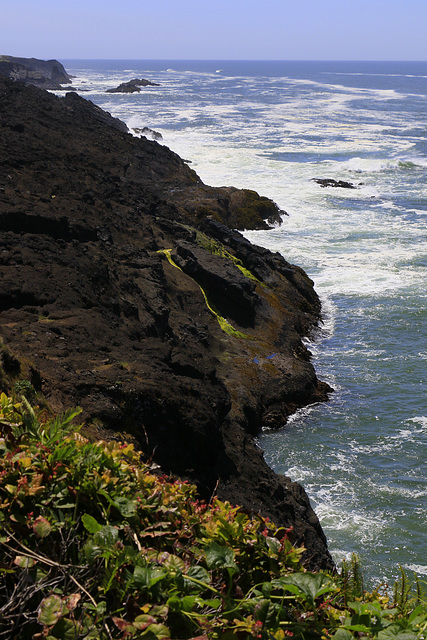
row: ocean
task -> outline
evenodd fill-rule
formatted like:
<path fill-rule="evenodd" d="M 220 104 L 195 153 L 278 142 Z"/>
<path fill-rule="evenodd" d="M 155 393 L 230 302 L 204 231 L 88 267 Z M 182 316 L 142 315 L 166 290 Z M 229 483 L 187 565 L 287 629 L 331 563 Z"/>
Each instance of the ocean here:
<path fill-rule="evenodd" d="M 147 127 L 162 134 L 164 143 L 190 163 L 206 184 L 251 188 L 273 199 L 287 213 L 281 226 L 269 231 L 244 233 L 251 241 L 283 254 L 286 259 L 303 267 L 312 278 L 323 305 L 323 323 L 308 342 L 318 375 L 336 390 L 328 403 L 314 405 L 297 412 L 282 430 L 260 434 L 259 442 L 271 467 L 303 484 L 325 531 L 333 558 L 338 562 L 355 552 L 360 557 L 368 588 L 382 581 L 391 584 L 399 574 L 399 566 L 427 581 L 427 292 L 427 62 L 336 62 L 65 60 L 64 64 L 82 95 L 126 122 L 131 129 Z M 135 77 L 148 79 L 162 86 L 143 88 L 140 94 L 107 94 L 105 90 Z M 357 189 L 323 187 L 312 178 L 342 180 L 353 183 Z"/>

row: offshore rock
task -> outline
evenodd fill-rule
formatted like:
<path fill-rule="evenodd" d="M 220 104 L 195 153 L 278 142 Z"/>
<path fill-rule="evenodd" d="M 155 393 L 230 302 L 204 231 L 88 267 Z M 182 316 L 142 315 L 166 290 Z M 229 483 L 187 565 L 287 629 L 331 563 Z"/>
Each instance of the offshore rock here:
<path fill-rule="evenodd" d="M 333 179 L 327 178 L 323 179 L 319 178 L 313 178 L 312 180 L 319 184 L 322 187 L 328 187 L 341 188 L 354 189 L 358 188 L 352 183 L 347 181 L 340 180 L 338 181 Z"/>
<path fill-rule="evenodd" d="M 308 276 L 276 253 L 254 246 L 224 223 L 238 220 L 243 209 L 259 227 L 265 224 L 263 216 L 278 208 L 252 191 L 209 187 L 174 153 L 156 142 L 126 134 L 126 127 L 74 93 L 62 98 L 29 86 L 0 77 L 0 325 L 2 360 L 0 387 L 8 392 L 16 379 L 28 379 L 54 412 L 79 404 L 83 409 L 87 433 L 95 438 L 130 438 L 167 473 L 174 473 L 195 482 L 206 499 L 213 494 L 274 519 L 277 524 L 293 528 L 294 542 L 306 545 L 305 562 L 309 568 L 334 568 L 323 533 L 303 488 L 269 469 L 254 438 L 263 426 L 281 427 L 296 408 L 327 399 L 329 388 L 317 378 L 302 339 L 317 325 L 321 306 Z"/>
<path fill-rule="evenodd" d="M 132 80 L 122 83 L 118 87 L 109 89 L 105 92 L 110 93 L 132 93 L 141 91 L 141 86 L 161 86 L 158 84 L 145 79 L 132 79 Z"/>

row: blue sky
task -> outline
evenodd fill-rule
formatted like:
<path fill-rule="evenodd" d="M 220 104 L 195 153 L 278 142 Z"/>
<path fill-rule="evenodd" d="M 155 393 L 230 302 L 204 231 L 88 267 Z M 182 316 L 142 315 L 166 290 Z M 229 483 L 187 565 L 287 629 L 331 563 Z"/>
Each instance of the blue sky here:
<path fill-rule="evenodd" d="M 0 53 L 19 56 L 44 58 L 187 59 L 365 60 L 427 60 L 427 0 L 215 0 L 85 0 L 1 0 Z"/>

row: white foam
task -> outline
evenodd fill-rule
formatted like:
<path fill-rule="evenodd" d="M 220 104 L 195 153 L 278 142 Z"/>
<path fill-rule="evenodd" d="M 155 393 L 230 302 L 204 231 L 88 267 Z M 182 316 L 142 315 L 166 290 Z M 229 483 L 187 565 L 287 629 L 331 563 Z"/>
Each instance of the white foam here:
<path fill-rule="evenodd" d="M 386 329 L 394 322 L 388 311 L 400 295 L 425 290 L 425 266 L 415 260 L 427 252 L 424 203 L 426 158 L 418 157 L 414 142 L 422 144 L 422 137 L 411 133 L 425 130 L 424 111 L 408 113 L 407 119 L 393 106 L 389 111 L 383 102 L 401 98 L 403 94 L 393 91 L 349 88 L 339 84 L 299 81 L 286 78 L 229 78 L 222 74 L 204 74 L 168 70 L 151 76 L 162 85 L 142 99 L 101 93 L 109 86 L 117 85 L 124 73 L 115 71 L 107 81 L 92 74 L 85 74 L 95 102 L 100 98 L 109 111 L 133 126 L 146 126 L 163 132 L 166 144 L 191 162 L 204 182 L 215 186 L 228 185 L 252 189 L 270 197 L 289 213 L 280 229 L 244 233 L 253 243 L 265 246 L 307 270 L 322 301 L 324 317 L 318 332 L 305 342 L 316 359 L 315 368 L 322 380 L 326 377 L 335 390 L 328 405 L 314 405 L 296 412 L 289 420 L 289 430 L 260 436 L 272 443 L 267 456 L 276 469 L 303 483 L 337 554 L 350 542 L 356 551 L 385 534 L 384 545 L 393 550 L 391 532 L 408 504 L 414 505 L 409 516 L 424 519 L 426 511 L 418 512 L 426 498 L 422 480 L 406 471 L 390 471 L 390 484 L 378 470 L 370 468 L 371 460 L 407 462 L 405 447 L 411 452 L 425 445 L 427 419 L 420 405 L 397 420 L 390 414 L 380 413 L 378 399 L 363 405 L 363 419 L 378 431 L 378 437 L 365 439 L 354 402 L 360 384 L 373 395 L 379 374 L 373 364 L 392 368 L 401 364 L 400 356 L 379 344 L 375 339 L 340 340 L 343 313 L 355 329 L 382 320 Z M 327 177 L 365 183 L 354 190 L 323 189 L 311 179 Z M 343 365 L 350 369 L 363 359 L 367 371 L 356 375 L 353 388 L 343 376 Z M 404 360 L 412 366 L 417 348 L 422 365 L 427 357 L 422 342 Z M 406 212 L 400 201 L 403 193 L 419 207 Z M 395 512 L 389 513 L 383 503 L 394 504 Z M 416 566 L 424 567 L 422 558 Z"/>
<path fill-rule="evenodd" d="M 410 418 L 406 421 L 420 424 L 423 428 L 427 428 L 427 417 L 425 416 L 415 416 L 417 417 Z"/>
<path fill-rule="evenodd" d="M 427 575 L 427 565 L 415 564 L 404 564 L 403 567 L 412 571 L 414 571 L 418 576 L 418 574 L 423 575 Z"/>

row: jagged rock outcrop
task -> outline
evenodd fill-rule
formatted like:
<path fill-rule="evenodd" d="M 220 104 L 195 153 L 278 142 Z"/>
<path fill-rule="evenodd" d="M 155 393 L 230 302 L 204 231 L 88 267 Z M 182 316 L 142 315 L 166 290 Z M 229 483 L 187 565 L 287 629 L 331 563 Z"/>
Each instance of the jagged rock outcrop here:
<path fill-rule="evenodd" d="M 15 81 L 19 81 L 36 86 L 40 88 L 51 90 L 59 90 L 63 89 L 62 84 L 70 84 L 72 80 L 61 63 L 56 60 L 41 60 L 34 58 L 26 58 L 3 55 L 0 58 L 0 74 L 5 76 Z"/>
<path fill-rule="evenodd" d="M 161 86 L 157 83 L 155 83 L 145 79 L 138 79 L 136 78 L 122 83 L 118 86 L 114 88 L 111 88 L 106 91 L 108 93 L 132 93 L 141 91 L 141 87 L 150 86 Z"/>
<path fill-rule="evenodd" d="M 147 138 L 151 140 L 154 140 L 159 141 L 163 139 L 163 137 L 161 133 L 154 130 L 146 126 L 141 128 L 139 127 L 135 127 L 131 129 L 134 133 L 142 135 Z"/>
<path fill-rule="evenodd" d="M 308 275 L 278 254 L 253 245 L 223 223 L 236 225 L 243 212 L 253 225 L 263 226 L 268 215 L 279 218 L 277 206 L 252 191 L 208 187 L 175 153 L 151 140 L 131 136 L 112 117 L 73 93 L 62 98 L 0 77 L 0 333 L 3 342 L 1 384 L 5 391 L 15 378 L 28 378 L 54 411 L 79 404 L 83 409 L 87 432 L 95 437 L 131 438 L 166 471 L 191 479 L 206 498 L 216 491 L 220 498 L 273 517 L 277 523 L 294 529 L 295 542 L 306 544 L 306 563 L 310 568 L 333 566 L 321 528 L 302 487 L 271 471 L 253 437 L 263 425 L 281 426 L 296 408 L 327 398 L 328 386 L 318 381 L 302 340 L 317 324 L 321 307 Z"/>

